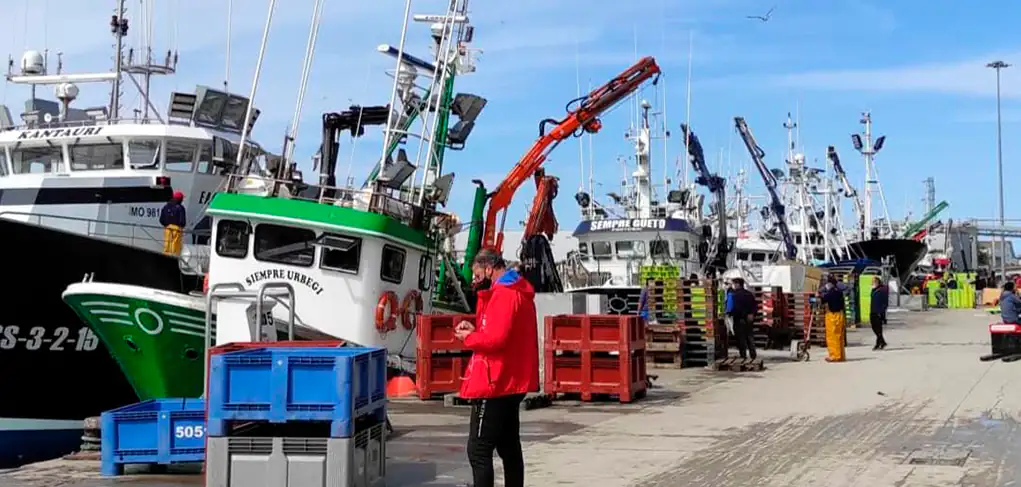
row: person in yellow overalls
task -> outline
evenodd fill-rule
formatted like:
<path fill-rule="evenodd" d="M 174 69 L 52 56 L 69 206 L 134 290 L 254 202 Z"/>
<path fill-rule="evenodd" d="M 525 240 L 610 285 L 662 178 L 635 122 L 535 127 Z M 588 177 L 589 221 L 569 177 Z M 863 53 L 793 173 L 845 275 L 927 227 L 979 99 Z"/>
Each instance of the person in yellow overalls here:
<path fill-rule="evenodd" d="M 183 205 L 184 194 L 179 191 L 175 191 L 170 199 L 161 211 L 159 220 L 161 225 L 165 228 L 164 235 L 164 247 L 163 252 L 168 255 L 180 255 L 183 241 L 183 230 L 186 224 L 186 211 Z"/>
<path fill-rule="evenodd" d="M 844 339 L 845 327 L 845 305 L 844 290 L 833 275 L 829 275 L 820 295 L 825 307 L 825 326 L 828 355 L 826 359 L 827 362 L 842 362 L 846 360 Z"/>

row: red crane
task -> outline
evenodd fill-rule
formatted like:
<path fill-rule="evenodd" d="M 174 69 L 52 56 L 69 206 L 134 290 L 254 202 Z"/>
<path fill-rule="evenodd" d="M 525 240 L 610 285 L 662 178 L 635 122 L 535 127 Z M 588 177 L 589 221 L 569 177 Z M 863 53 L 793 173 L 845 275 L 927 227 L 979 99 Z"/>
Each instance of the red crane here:
<path fill-rule="evenodd" d="M 637 90 L 643 83 L 654 77 L 654 85 L 661 71 L 653 57 L 645 57 L 606 84 L 592 91 L 587 95 L 571 101 L 567 106 L 568 115 L 562 120 L 547 119 L 540 122 L 540 134 L 538 139 L 495 190 L 489 196 L 489 203 L 484 220 L 483 247 L 503 251 L 503 227 L 506 220 L 506 211 L 512 200 L 515 193 L 528 178 L 532 177 L 545 161 L 552 150 L 564 140 L 572 136 L 581 136 L 584 132 L 597 133 L 602 127 L 599 116 L 616 105 L 626 97 Z M 497 213 L 504 212 L 499 231 L 496 222 Z M 556 124 L 547 134 L 545 129 L 547 124 Z"/>
<path fill-rule="evenodd" d="M 536 194 L 524 226 L 523 239 L 527 239 L 538 234 L 544 235 L 548 239 L 552 239 L 560 228 L 553 209 L 553 201 L 556 197 L 559 189 L 559 178 L 546 175 L 544 169 L 540 168 L 535 171 Z"/>

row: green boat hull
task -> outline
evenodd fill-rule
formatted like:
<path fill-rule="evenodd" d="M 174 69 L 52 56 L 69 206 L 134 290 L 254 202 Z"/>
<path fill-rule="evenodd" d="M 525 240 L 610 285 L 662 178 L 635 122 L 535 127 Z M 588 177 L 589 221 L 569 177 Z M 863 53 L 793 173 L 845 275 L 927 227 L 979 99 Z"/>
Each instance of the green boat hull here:
<path fill-rule="evenodd" d="M 168 398 L 188 398 L 199 397 L 203 394 L 204 372 L 204 331 L 205 315 L 201 299 L 197 299 L 195 306 L 182 306 L 158 300 L 107 294 L 65 293 L 64 300 L 88 326 L 92 328 L 116 361 L 141 400 Z M 215 327 L 212 338 L 215 344 Z"/>

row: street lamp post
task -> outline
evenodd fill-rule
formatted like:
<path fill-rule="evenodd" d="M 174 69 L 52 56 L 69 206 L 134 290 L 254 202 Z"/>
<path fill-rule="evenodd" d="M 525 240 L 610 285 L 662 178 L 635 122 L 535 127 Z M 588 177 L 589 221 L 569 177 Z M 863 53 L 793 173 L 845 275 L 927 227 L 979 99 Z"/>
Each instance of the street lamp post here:
<path fill-rule="evenodd" d="M 986 67 L 995 69 L 996 73 L 997 126 L 997 155 L 998 177 L 999 213 L 999 221 L 1001 228 L 1005 226 L 1003 184 L 1002 136 L 1001 99 L 1001 69 L 1010 67 L 1010 65 L 1000 60 L 987 63 Z M 1006 279 L 1005 264 L 1006 256 L 1005 237 L 1001 235 L 1000 240 L 1000 279 Z"/>

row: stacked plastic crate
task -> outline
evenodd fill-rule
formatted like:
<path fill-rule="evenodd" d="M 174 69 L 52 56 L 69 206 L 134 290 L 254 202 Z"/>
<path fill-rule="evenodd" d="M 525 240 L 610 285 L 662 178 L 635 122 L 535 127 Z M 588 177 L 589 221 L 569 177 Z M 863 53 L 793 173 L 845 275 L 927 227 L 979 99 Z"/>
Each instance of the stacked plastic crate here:
<path fill-rule="evenodd" d="M 206 486 L 211 487 L 238 487 L 256 485 L 270 487 L 296 487 L 310 485 L 328 485 L 340 487 L 385 486 L 386 352 L 381 348 L 298 348 L 280 347 L 236 351 L 213 356 L 210 361 L 207 418 Z"/>
<path fill-rule="evenodd" d="M 813 333 L 813 293 L 797 292 L 797 293 L 784 293 L 785 303 L 784 308 L 785 320 L 794 330 L 794 338 L 801 340 L 805 340 L 814 345 L 819 344 L 815 339 L 817 339 Z"/>
<path fill-rule="evenodd" d="M 719 321 L 717 312 L 718 308 L 717 298 L 719 294 L 716 281 L 707 280 L 683 280 L 679 282 L 677 302 L 677 322 L 683 333 L 683 342 L 682 362 L 684 367 L 693 366 L 706 367 L 713 363 L 718 355 L 726 351 L 720 349 L 726 341 L 717 332 Z"/>
<path fill-rule="evenodd" d="M 774 345 L 772 338 L 779 335 L 778 328 L 782 328 L 782 288 L 778 286 L 753 286 L 747 288 L 754 294 L 758 307 L 753 323 L 753 338 L 756 348 L 765 349 Z"/>
<path fill-rule="evenodd" d="M 554 395 L 578 395 L 582 401 L 592 401 L 596 395 L 615 396 L 621 403 L 628 403 L 646 396 L 647 382 L 645 353 L 646 341 L 645 330 L 641 319 L 636 316 L 608 315 L 557 315 L 545 317 L 544 355 L 544 393 Z"/>
<path fill-rule="evenodd" d="M 649 296 L 649 322 L 654 323 L 672 323 L 676 319 L 677 303 L 677 285 L 680 274 L 679 266 L 663 265 L 643 266 L 640 271 L 641 282 L 643 286 L 651 279 L 654 283 Z"/>
<path fill-rule="evenodd" d="M 464 347 L 463 342 L 455 337 L 454 332 L 457 325 L 464 320 L 474 324 L 477 316 L 470 314 L 431 315 L 423 314 L 417 319 L 416 388 L 420 399 L 424 400 L 438 398 L 446 394 L 458 392 L 472 353 Z"/>

